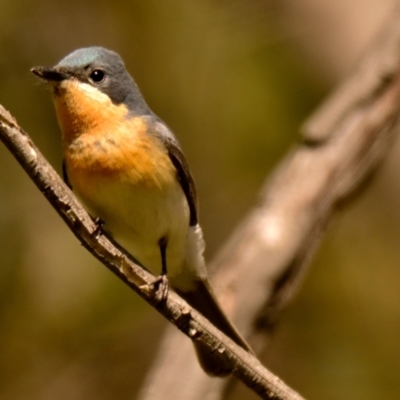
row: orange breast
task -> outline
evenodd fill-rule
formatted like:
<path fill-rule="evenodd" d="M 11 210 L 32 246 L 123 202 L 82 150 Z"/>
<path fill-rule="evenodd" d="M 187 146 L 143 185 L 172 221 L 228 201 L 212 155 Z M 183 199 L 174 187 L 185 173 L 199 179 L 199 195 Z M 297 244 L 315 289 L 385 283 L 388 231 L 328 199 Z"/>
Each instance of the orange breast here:
<path fill-rule="evenodd" d="M 164 187 L 174 184 L 176 177 L 176 172 L 165 149 L 159 139 L 147 134 L 149 119 L 142 117 L 129 117 L 127 108 L 124 104 L 117 105 L 113 104 L 108 96 L 91 86 L 72 80 L 65 80 L 54 90 L 54 100 L 58 119 L 63 135 L 63 145 L 68 177 L 73 187 L 82 193 L 87 193 L 88 197 L 95 191 L 98 184 L 102 184 L 108 179 L 119 180 L 130 184 L 162 189 Z"/>
<path fill-rule="evenodd" d="M 146 122 L 140 117 L 127 119 L 113 127 L 109 126 L 107 131 L 98 132 L 89 131 L 79 136 L 65 148 L 65 157 L 68 175 L 72 185 L 77 187 L 81 192 L 96 190 L 96 185 L 108 179 L 118 180 L 126 183 L 160 189 L 173 184 L 176 174 L 175 169 L 162 145 L 157 138 L 150 137 L 146 132 Z"/>

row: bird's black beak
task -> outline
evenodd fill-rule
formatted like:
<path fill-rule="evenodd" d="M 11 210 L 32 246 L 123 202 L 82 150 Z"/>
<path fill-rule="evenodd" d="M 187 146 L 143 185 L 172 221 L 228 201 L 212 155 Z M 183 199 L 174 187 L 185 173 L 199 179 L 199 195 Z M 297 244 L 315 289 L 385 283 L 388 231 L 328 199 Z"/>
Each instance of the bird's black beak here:
<path fill-rule="evenodd" d="M 31 67 L 31 72 L 36 75 L 40 78 L 46 81 L 51 82 L 60 82 L 67 79 L 71 78 L 71 74 L 64 70 L 56 68 L 57 67 L 33 67 L 32 69 Z"/>

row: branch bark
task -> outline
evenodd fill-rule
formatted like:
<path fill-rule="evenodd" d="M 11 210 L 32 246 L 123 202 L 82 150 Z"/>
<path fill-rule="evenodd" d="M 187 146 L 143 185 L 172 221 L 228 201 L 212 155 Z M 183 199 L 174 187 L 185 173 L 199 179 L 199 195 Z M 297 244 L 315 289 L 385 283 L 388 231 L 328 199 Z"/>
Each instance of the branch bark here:
<path fill-rule="evenodd" d="M 375 43 L 354 72 L 325 102 L 304 125 L 302 130 L 304 141 L 292 150 L 280 164 L 267 182 L 261 193 L 259 202 L 237 229 L 211 265 L 211 270 L 216 271 L 212 281 L 219 299 L 225 310 L 256 351 L 260 352 L 269 342 L 269 331 L 299 285 L 309 262 L 336 210 L 359 192 L 385 156 L 399 130 L 400 96 L 400 10 L 396 9 Z M 181 347 L 179 334 L 168 327 L 140 396 L 140 400 L 176 399 L 195 400 L 227 398 L 233 383 L 228 380 L 216 380 L 205 376 L 198 367 L 189 346 Z M 180 347 L 178 355 L 174 350 Z"/>
<path fill-rule="evenodd" d="M 270 372 L 264 368 L 256 358 L 241 348 L 220 332 L 203 317 L 171 290 L 165 302 L 156 302 L 152 283 L 156 278 L 142 268 L 129 258 L 122 250 L 100 231 L 96 225 L 55 171 L 45 159 L 29 137 L 18 125 L 15 119 L 0 105 L 0 138 L 25 170 L 39 189 L 49 201 L 83 245 L 110 270 L 191 339 L 199 342 L 220 362 L 232 370 L 234 375 L 241 380 L 264 399 L 291 400 L 301 400 L 301 397 Z"/>

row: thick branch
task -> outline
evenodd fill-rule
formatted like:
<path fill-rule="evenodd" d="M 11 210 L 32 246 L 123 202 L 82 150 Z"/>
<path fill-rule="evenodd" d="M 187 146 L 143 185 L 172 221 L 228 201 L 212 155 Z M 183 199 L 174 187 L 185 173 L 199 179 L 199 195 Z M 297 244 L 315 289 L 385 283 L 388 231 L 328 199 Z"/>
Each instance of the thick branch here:
<path fill-rule="evenodd" d="M 212 326 L 209 322 L 174 293 L 170 292 L 166 301 L 158 304 L 154 298 L 154 293 L 151 283 L 155 278 L 132 261 L 103 234 L 98 232 L 98 228 L 57 174 L 44 158 L 28 136 L 5 109 L 0 105 L 0 138 L 16 158 L 34 182 L 61 216 L 75 235 L 87 249 L 115 274 L 184 333 L 193 340 L 201 342 L 217 360 L 233 370 L 234 374 L 264 399 L 298 400 L 302 398 L 267 370 L 251 355 L 238 346 Z"/>
<path fill-rule="evenodd" d="M 351 77 L 323 104 L 305 125 L 303 130 L 305 141 L 292 150 L 277 168 L 263 189 L 259 203 L 238 228 L 211 266 L 216 272 L 212 283 L 217 289 L 217 294 L 227 313 L 256 350 L 260 351 L 268 342 L 268 330 L 273 324 L 299 284 L 307 266 L 335 210 L 363 186 L 385 156 L 399 130 L 400 100 L 400 13 L 398 9 L 385 26 L 385 31 Z M 168 328 L 158 354 L 139 399 L 144 400 L 170 399 L 201 400 L 205 398 L 220 399 L 223 392 L 227 393 L 227 381 L 211 379 L 203 375 L 195 366 L 195 361 L 188 348 L 171 358 L 171 348 L 179 343 L 179 336 Z M 190 390 L 180 387 L 178 381 L 183 379 Z M 161 398 L 156 393 L 164 393 Z"/>

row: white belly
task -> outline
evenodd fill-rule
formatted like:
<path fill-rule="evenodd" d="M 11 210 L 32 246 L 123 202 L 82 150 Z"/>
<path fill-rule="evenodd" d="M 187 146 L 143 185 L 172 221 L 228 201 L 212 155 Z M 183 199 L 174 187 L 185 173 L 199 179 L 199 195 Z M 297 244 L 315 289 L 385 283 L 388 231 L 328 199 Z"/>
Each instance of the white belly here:
<path fill-rule="evenodd" d="M 161 255 L 159 245 L 159 240 L 164 237 L 167 239 L 167 272 L 172 284 L 175 276 L 181 275 L 190 238 L 189 229 L 189 209 L 186 198 L 178 182 L 167 190 L 162 191 L 158 188 L 147 188 L 109 180 L 96 183 L 96 195 L 89 199 L 77 192 L 76 194 L 92 215 L 104 221 L 104 230 L 112 235 L 115 240 L 120 244 L 138 261 L 155 275 L 159 275 L 161 271 Z"/>

